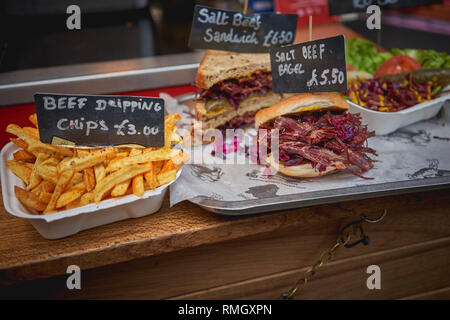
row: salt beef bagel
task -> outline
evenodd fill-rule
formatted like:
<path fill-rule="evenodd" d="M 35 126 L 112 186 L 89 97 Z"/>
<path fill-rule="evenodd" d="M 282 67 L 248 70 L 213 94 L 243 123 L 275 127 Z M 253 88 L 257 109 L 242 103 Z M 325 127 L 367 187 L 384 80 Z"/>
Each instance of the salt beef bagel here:
<path fill-rule="evenodd" d="M 349 108 L 348 104 L 344 98 L 337 94 L 331 93 L 306 93 L 293 96 L 270 107 L 259 111 L 255 116 L 255 126 L 257 130 L 261 125 L 270 123 L 280 116 L 292 117 L 303 113 L 319 111 L 321 112 L 328 111 L 339 111 L 346 112 Z M 266 161 L 279 172 L 287 176 L 301 178 L 313 178 L 341 170 L 346 168 L 340 163 L 335 163 L 335 166 L 332 165 L 327 167 L 326 170 L 320 172 L 315 167 L 314 169 L 308 160 L 304 160 L 301 164 L 293 166 L 285 166 L 280 162 L 275 161 L 271 153 Z"/>

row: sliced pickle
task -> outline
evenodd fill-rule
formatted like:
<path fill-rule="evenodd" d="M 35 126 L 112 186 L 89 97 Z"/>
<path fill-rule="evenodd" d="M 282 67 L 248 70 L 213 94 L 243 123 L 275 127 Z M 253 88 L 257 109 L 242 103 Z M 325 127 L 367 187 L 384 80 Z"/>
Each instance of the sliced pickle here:
<path fill-rule="evenodd" d="M 219 100 L 210 100 L 205 103 L 205 106 L 206 116 L 213 116 L 224 112 L 232 108 L 236 108 L 237 107 L 229 103 L 227 99 L 223 98 Z M 255 93 L 250 95 L 243 100 L 242 100 L 240 105 L 246 104 L 252 100 L 259 99 L 263 97 L 266 97 L 270 95 L 273 95 L 273 91 L 269 91 L 265 94 L 255 94 Z"/>
<path fill-rule="evenodd" d="M 218 100 L 211 100 L 207 101 L 205 105 L 206 113 L 207 116 L 218 114 L 223 112 L 229 108 L 233 108 L 233 106 L 225 99 L 222 99 Z"/>

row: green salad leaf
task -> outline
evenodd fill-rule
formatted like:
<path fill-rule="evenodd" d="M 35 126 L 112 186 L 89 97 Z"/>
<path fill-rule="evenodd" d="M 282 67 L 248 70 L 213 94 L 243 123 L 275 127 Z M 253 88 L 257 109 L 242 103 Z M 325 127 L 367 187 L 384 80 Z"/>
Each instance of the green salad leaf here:
<path fill-rule="evenodd" d="M 388 52 L 378 52 L 374 44 L 370 41 L 356 38 L 346 40 L 346 54 L 347 62 L 361 71 L 365 71 L 373 74 L 381 64 L 391 57 L 398 55 L 407 55 L 415 59 L 425 69 L 446 68 L 450 68 L 450 55 L 445 52 L 440 52 L 428 49 L 402 49 L 394 48 Z"/>
<path fill-rule="evenodd" d="M 370 73 L 374 73 L 380 64 L 393 55 L 388 52 L 382 54 L 377 51 L 373 43 L 369 41 L 356 38 L 346 40 L 346 61 L 361 71 L 365 71 Z"/>

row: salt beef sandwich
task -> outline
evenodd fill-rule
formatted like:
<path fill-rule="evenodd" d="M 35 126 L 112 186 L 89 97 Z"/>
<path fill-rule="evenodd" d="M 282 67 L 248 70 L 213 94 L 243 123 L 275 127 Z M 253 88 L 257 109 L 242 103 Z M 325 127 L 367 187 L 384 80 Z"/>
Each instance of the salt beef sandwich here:
<path fill-rule="evenodd" d="M 201 122 L 203 132 L 209 129 L 217 129 L 224 130 L 230 128 L 234 129 L 241 128 L 253 123 L 255 113 L 260 109 L 274 105 L 281 100 L 281 95 L 272 92 L 272 79 L 269 54 L 249 54 L 212 50 L 208 50 L 199 66 L 196 78 L 196 84 L 198 95 L 195 108 L 196 120 Z"/>
<path fill-rule="evenodd" d="M 287 176 L 303 178 L 313 178 L 341 170 L 346 170 L 361 177 L 366 172 L 373 167 L 373 161 L 367 154 L 377 155 L 375 150 L 367 147 L 367 139 L 375 135 L 375 132 L 368 132 L 367 127 L 361 125 L 361 118 L 359 114 L 347 113 L 348 104 L 344 98 L 337 94 L 329 93 L 307 93 L 293 96 L 269 108 L 259 111 L 255 117 L 255 125 L 258 130 L 258 143 L 268 147 L 266 161 L 279 172 Z M 270 131 L 274 129 L 279 129 L 279 159 L 275 160 L 270 149 Z"/>

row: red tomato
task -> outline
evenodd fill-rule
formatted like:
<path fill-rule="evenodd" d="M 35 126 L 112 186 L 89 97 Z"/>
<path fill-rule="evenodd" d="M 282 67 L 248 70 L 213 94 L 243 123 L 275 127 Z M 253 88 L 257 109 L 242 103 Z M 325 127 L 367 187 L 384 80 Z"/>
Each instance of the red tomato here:
<path fill-rule="evenodd" d="M 346 67 L 347 71 L 357 71 L 357 68 L 352 65 L 347 63 Z"/>
<path fill-rule="evenodd" d="M 421 65 L 414 59 L 409 56 L 405 55 L 398 55 L 388 59 L 384 63 L 379 66 L 375 73 L 375 77 L 385 74 L 394 74 L 406 72 L 410 72 L 421 68 Z"/>

